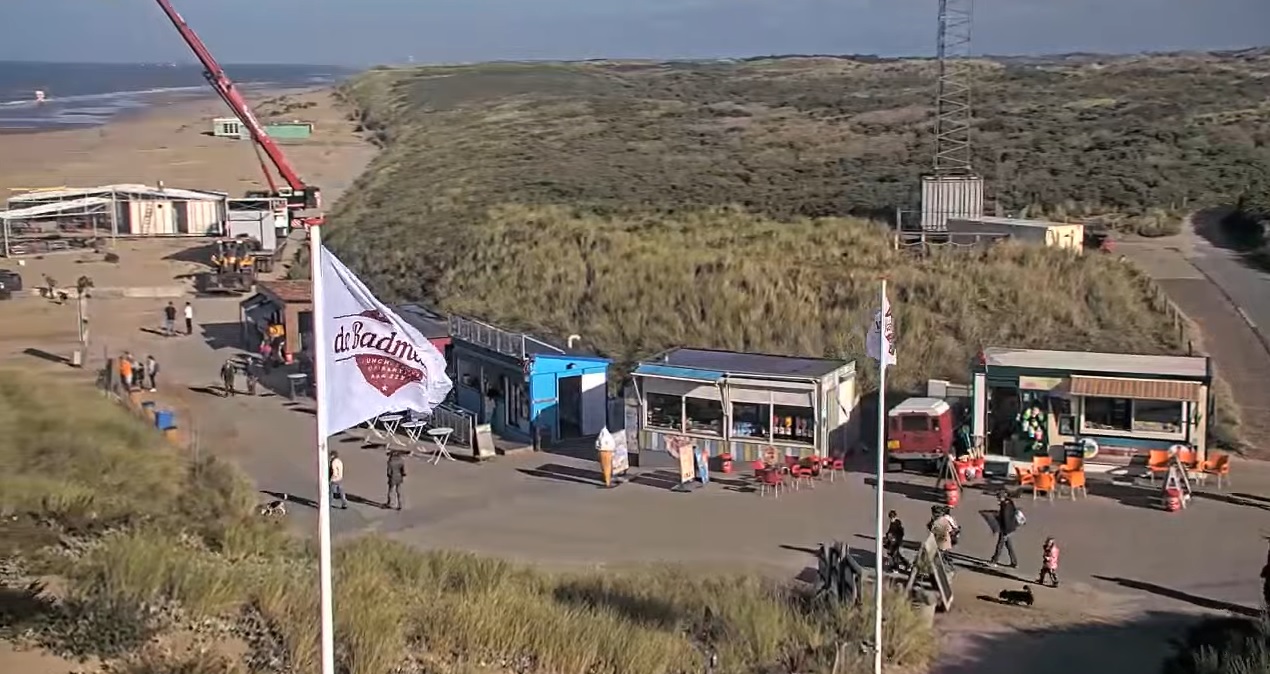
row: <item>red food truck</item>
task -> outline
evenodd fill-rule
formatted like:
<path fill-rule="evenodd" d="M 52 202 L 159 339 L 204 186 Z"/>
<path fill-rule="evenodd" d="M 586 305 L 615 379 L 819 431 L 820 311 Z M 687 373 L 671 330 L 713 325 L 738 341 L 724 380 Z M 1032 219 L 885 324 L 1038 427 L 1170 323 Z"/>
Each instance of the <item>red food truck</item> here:
<path fill-rule="evenodd" d="M 953 410 L 947 401 L 935 398 L 919 397 L 905 400 L 888 412 L 887 450 L 890 461 L 899 464 L 903 470 L 929 467 L 953 450 L 955 431 Z"/>

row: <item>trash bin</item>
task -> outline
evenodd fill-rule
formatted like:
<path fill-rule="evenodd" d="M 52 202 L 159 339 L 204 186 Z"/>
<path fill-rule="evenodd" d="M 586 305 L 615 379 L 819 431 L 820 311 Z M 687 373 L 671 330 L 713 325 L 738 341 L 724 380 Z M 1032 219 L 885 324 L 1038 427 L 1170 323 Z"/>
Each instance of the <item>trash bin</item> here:
<path fill-rule="evenodd" d="M 155 412 L 155 421 L 156 427 L 160 430 L 166 430 L 176 427 L 175 413 L 170 410 L 159 410 Z"/>

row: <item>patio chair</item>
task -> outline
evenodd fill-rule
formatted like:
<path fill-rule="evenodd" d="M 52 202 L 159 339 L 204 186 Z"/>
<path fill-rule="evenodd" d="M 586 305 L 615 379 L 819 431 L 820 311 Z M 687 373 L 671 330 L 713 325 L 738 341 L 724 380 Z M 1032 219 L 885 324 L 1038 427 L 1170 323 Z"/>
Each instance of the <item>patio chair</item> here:
<path fill-rule="evenodd" d="M 1032 457 L 1032 464 L 1034 471 L 1043 468 L 1051 466 L 1053 462 L 1052 456 L 1044 455 Z"/>
<path fill-rule="evenodd" d="M 845 462 L 843 458 L 839 457 L 827 457 L 823 459 L 823 470 L 828 473 L 830 482 L 834 482 L 837 473 L 845 472 Z"/>
<path fill-rule="evenodd" d="M 1064 471 L 1061 475 L 1059 484 L 1060 488 L 1065 485 L 1073 501 L 1076 500 L 1077 492 L 1081 492 L 1086 497 L 1088 497 L 1086 475 L 1085 470 L 1078 470 L 1074 471 Z"/>
<path fill-rule="evenodd" d="M 1032 483 L 1033 489 L 1033 500 L 1036 500 L 1039 492 L 1045 492 L 1046 497 L 1052 501 L 1056 492 L 1057 478 L 1057 474 L 1046 472 L 1039 472 L 1034 474 Z"/>
<path fill-rule="evenodd" d="M 811 468 L 800 464 L 796 464 L 790 467 L 789 472 L 793 480 L 796 489 L 800 488 L 802 483 L 805 482 L 809 488 L 814 488 L 814 476 Z"/>
<path fill-rule="evenodd" d="M 1168 450 L 1154 450 L 1149 450 L 1147 465 L 1148 476 L 1153 485 L 1157 474 L 1167 474 L 1169 470 L 1171 456 Z"/>
<path fill-rule="evenodd" d="M 1223 483 L 1223 478 L 1227 487 L 1230 483 L 1230 470 L 1229 455 L 1225 454 L 1215 454 L 1213 457 L 1203 462 L 1200 467 L 1201 475 L 1205 476 L 1212 475 L 1216 476 L 1217 484 L 1217 488 L 1221 490 Z"/>
<path fill-rule="evenodd" d="M 780 489 L 784 484 L 784 474 L 777 468 L 771 468 L 763 471 L 760 483 L 760 497 L 765 496 L 769 488 L 773 493 L 775 498 L 779 498 Z"/>
<path fill-rule="evenodd" d="M 1082 457 L 1074 456 L 1070 456 L 1066 458 L 1061 470 L 1065 472 L 1071 472 L 1083 470 L 1083 463 L 1084 459 Z"/>
<path fill-rule="evenodd" d="M 1030 485 L 1034 483 L 1035 473 L 1033 470 L 1015 466 L 1014 468 L 1016 476 L 1021 486 Z"/>
<path fill-rule="evenodd" d="M 1177 450 L 1177 457 L 1182 466 L 1189 472 L 1199 469 L 1199 462 L 1195 450 L 1188 448 Z"/>

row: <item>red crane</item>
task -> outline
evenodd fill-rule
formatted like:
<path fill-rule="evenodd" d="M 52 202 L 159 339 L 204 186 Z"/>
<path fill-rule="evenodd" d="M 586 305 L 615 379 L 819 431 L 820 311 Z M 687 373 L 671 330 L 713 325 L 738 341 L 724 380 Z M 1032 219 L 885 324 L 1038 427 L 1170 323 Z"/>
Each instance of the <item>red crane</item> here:
<path fill-rule="evenodd" d="M 287 186 L 279 188 L 263 159 L 259 158 L 272 196 L 285 198 L 291 209 L 321 208 L 320 189 L 304 182 L 286 158 L 281 149 L 265 131 L 246 101 L 202 41 L 168 0 L 155 0 L 205 69 L 204 76 L 220 97 L 245 125 L 255 145 L 258 157 L 262 150 Z"/>

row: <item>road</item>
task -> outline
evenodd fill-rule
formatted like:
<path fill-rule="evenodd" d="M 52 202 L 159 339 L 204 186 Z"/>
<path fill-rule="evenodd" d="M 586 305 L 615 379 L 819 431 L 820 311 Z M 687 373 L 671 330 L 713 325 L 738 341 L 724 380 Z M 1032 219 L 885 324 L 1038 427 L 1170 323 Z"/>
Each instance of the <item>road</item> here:
<path fill-rule="evenodd" d="M 1240 412 L 1245 439 L 1252 445 L 1252 454 L 1263 457 L 1270 454 L 1270 346 L 1270 275 L 1247 266 L 1238 253 L 1226 246 L 1216 225 L 1219 214 L 1196 214 L 1180 235 L 1156 239 L 1138 239 L 1118 243 L 1118 249 L 1154 279 L 1178 306 L 1200 329 L 1204 349 L 1214 360 L 1219 376 L 1229 384 Z"/>

